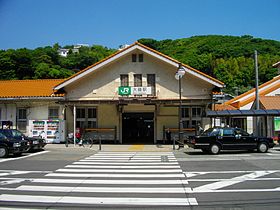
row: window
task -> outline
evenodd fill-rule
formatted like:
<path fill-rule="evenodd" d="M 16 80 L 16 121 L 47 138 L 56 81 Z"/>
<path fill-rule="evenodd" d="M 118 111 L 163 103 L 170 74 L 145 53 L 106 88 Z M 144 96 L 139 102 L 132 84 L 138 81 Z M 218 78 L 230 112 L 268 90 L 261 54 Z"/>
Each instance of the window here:
<path fill-rule="evenodd" d="M 17 126 L 18 130 L 23 131 L 21 132 L 26 132 L 27 120 L 27 109 L 25 108 L 18 108 L 17 111 Z"/>
<path fill-rule="evenodd" d="M 134 87 L 142 87 L 142 74 L 134 74 Z"/>
<path fill-rule="evenodd" d="M 155 74 L 147 74 L 147 86 L 152 88 L 152 92 L 151 95 L 155 95 L 156 90 L 154 89 L 156 89 L 155 86 Z"/>
<path fill-rule="evenodd" d="M 95 107 L 85 107 L 83 108 L 77 108 L 76 111 L 76 127 L 79 128 L 85 129 L 86 128 L 96 128 L 97 126 L 97 112 Z"/>
<path fill-rule="evenodd" d="M 129 78 L 127 74 L 122 74 L 121 76 L 120 74 L 121 86 L 129 86 Z"/>
<path fill-rule="evenodd" d="M 137 54 L 132 54 L 132 62 L 137 62 Z"/>
<path fill-rule="evenodd" d="M 183 128 L 196 128 L 198 124 L 201 124 L 202 111 L 203 109 L 202 107 L 194 106 L 192 107 L 183 107 L 181 111 L 181 115 L 183 123 Z"/>
<path fill-rule="evenodd" d="M 139 62 L 143 62 L 144 59 L 143 54 L 138 54 L 138 60 Z"/>
<path fill-rule="evenodd" d="M 229 128 L 227 129 L 226 127 L 223 131 L 223 136 L 234 136 L 234 130 Z"/>
<path fill-rule="evenodd" d="M 201 108 L 199 107 L 193 107 L 192 110 L 192 117 L 200 117 L 201 115 Z"/>
<path fill-rule="evenodd" d="M 50 107 L 48 113 L 48 119 L 59 119 L 59 108 L 57 107 Z"/>
<path fill-rule="evenodd" d="M 182 113 L 181 111 L 182 117 L 183 118 L 188 118 L 190 116 L 189 113 L 189 109 L 191 108 L 182 108 Z"/>
<path fill-rule="evenodd" d="M 143 62 L 144 60 L 144 55 L 142 54 L 132 54 L 132 58 L 131 56 L 132 62 L 137 62 L 137 56 L 138 58 L 138 62 Z"/>

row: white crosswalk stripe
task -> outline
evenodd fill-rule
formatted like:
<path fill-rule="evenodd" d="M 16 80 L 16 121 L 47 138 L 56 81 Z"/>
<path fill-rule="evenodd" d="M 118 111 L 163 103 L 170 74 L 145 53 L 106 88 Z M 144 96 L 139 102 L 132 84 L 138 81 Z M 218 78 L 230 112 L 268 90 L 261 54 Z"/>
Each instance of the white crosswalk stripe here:
<path fill-rule="evenodd" d="M 182 171 L 173 153 L 169 152 L 100 152 L 96 154 L 78 161 L 52 172 L 46 174 L 44 178 L 40 178 L 28 179 L 29 182 L 21 183 L 23 184 L 11 189 L 0 195 L 0 202 L 39 203 L 46 203 L 65 204 L 69 205 L 73 204 L 101 206 L 105 205 L 128 206 L 183 206 L 198 205 L 196 198 L 189 198 L 188 194 L 193 190 L 188 185 L 185 174 Z"/>

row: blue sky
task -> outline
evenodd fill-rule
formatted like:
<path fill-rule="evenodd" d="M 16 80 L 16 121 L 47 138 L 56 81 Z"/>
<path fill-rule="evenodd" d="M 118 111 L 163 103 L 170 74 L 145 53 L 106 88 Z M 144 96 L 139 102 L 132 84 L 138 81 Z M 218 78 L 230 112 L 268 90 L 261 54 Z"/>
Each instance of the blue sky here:
<path fill-rule="evenodd" d="M 70 44 L 84 43 L 92 45 L 97 44 L 113 48 L 117 48 L 123 44 L 130 44 L 141 38 L 152 38 L 158 40 L 184 38 L 199 35 L 208 35 L 213 34 L 238 36 L 247 34 L 256 37 L 267 39 L 272 39 L 280 41 L 280 29 L 279 25 L 280 15 L 280 0 L 141 0 L 137 1 L 131 0 L 0 0 L 0 49 L 17 48 L 27 47 L 32 49 L 38 47 L 51 45 L 58 43 L 63 46 Z"/>

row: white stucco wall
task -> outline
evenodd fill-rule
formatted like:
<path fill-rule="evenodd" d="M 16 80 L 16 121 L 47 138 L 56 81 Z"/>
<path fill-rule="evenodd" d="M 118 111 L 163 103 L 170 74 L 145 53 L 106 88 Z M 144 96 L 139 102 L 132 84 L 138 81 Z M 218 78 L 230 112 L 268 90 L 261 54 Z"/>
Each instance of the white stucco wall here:
<path fill-rule="evenodd" d="M 136 62 L 131 62 L 131 54 L 137 52 L 137 50 L 104 67 L 97 70 L 91 74 L 71 84 L 65 88 L 67 95 L 67 99 L 74 100 L 80 100 L 103 99 L 115 100 L 119 98 L 117 90 L 120 85 L 120 74 L 129 74 L 129 85 L 133 87 L 133 74 L 142 74 L 142 80 L 143 86 L 147 86 L 147 74 L 156 74 L 156 88 L 158 99 L 178 99 L 178 82 L 174 77 L 177 69 L 170 65 L 165 63 L 162 61 L 147 54 L 144 54 L 144 63 Z M 209 99 L 213 86 L 209 83 L 186 73 L 182 80 L 182 87 L 183 91 L 182 96 L 188 98 Z"/>

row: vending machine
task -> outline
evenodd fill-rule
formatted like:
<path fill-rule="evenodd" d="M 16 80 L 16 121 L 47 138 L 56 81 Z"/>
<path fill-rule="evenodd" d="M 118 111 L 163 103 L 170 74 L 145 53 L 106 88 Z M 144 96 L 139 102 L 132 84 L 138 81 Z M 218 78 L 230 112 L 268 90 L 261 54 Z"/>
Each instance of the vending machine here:
<path fill-rule="evenodd" d="M 47 143 L 61 143 L 65 142 L 65 121 L 63 120 L 30 120 L 29 123 L 30 129 L 29 136 L 34 137 L 40 137 L 45 139 Z"/>

